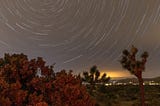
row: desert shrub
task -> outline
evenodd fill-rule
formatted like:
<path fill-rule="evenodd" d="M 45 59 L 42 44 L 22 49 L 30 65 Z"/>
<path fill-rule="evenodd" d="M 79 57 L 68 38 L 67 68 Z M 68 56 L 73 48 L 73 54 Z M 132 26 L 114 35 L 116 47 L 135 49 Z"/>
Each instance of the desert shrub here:
<path fill-rule="evenodd" d="M 29 60 L 26 55 L 22 54 L 12 54 L 14 55 L 5 54 L 4 58 L 0 58 L 0 106 L 53 106 L 93 106 L 95 105 L 95 101 L 91 99 L 89 95 L 86 90 L 85 86 L 82 85 L 79 77 L 75 75 L 73 75 L 71 71 L 67 73 L 64 69 L 60 72 L 54 73 L 53 68 L 53 66 L 47 66 L 45 65 L 45 61 L 40 57 L 36 58 L 38 59 L 33 59 Z"/>

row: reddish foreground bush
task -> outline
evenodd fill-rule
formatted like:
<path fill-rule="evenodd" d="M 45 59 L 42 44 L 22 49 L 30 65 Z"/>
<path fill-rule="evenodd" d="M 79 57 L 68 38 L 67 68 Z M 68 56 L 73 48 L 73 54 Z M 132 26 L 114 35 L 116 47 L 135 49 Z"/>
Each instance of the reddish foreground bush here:
<path fill-rule="evenodd" d="M 42 58 L 38 57 L 39 58 L 35 59 L 28 60 L 27 56 L 23 54 L 12 54 L 14 55 L 5 54 L 5 57 L 0 59 L 0 106 L 94 106 L 96 102 L 92 100 L 87 92 L 85 87 L 81 84 L 81 79 L 77 76 L 73 75 L 71 71 L 67 73 L 64 69 L 60 72 L 54 73 L 53 68 L 52 66 L 47 66 L 46 67 L 45 62 Z M 37 75 L 37 71 L 39 71 L 39 75 Z"/>

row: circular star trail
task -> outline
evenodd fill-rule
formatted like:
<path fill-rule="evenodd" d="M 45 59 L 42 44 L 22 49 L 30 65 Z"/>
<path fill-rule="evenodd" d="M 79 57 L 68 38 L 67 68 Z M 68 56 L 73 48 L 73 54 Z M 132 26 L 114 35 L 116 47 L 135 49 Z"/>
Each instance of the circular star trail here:
<path fill-rule="evenodd" d="M 18 53 L 22 52 L 26 54 L 30 57 L 34 57 L 41 56 L 45 58 L 50 64 L 56 62 L 57 69 L 62 69 L 62 68 L 78 70 L 77 72 L 84 71 L 82 70 L 87 69 L 94 64 L 98 65 L 101 69 L 108 70 L 119 70 L 122 68 L 118 62 L 122 49 L 128 48 L 132 45 L 137 46 L 141 51 L 146 50 L 149 52 L 150 56 L 147 68 L 158 73 L 157 71 L 160 67 L 158 65 L 160 54 L 160 37 L 159 33 L 160 21 L 160 0 L 147 0 L 149 1 L 143 0 L 101 0 L 0 0 L 0 43 L 1 57 L 5 52 L 14 53 Z M 151 71 L 147 71 L 145 76 L 154 75 Z"/>

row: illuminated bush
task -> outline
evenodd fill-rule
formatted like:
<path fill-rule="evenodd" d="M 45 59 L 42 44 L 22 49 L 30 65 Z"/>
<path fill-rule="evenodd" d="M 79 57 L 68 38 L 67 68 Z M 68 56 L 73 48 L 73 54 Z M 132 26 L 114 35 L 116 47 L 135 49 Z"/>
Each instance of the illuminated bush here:
<path fill-rule="evenodd" d="M 5 57 L 0 59 L 0 106 L 16 106 L 14 105 L 23 106 L 75 106 L 94 106 L 96 102 L 92 100 L 87 92 L 85 87 L 81 84 L 81 81 L 79 77 L 72 74 L 71 71 L 68 74 L 64 69 L 60 72 L 54 73 L 53 68 L 53 66 L 47 66 L 46 67 L 45 62 L 42 58 L 38 57 L 37 59 L 33 59 L 29 60 L 26 55 L 22 54 L 12 54 L 14 55 L 5 54 Z M 39 75 L 36 71 L 40 71 Z"/>

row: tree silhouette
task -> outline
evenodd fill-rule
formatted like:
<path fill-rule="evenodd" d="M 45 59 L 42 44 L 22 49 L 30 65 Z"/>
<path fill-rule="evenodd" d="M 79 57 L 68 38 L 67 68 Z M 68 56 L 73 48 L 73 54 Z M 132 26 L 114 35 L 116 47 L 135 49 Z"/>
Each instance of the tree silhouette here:
<path fill-rule="evenodd" d="M 108 82 L 109 82 L 110 78 L 109 76 L 108 78 L 106 73 L 104 73 L 100 78 L 100 71 L 98 70 L 96 65 L 95 65 L 91 67 L 89 72 L 85 71 L 83 73 L 82 81 L 86 82 L 90 84 L 90 92 L 91 94 L 94 89 L 95 89 L 95 85 L 98 83 L 104 85 Z"/>
<path fill-rule="evenodd" d="M 141 58 L 141 60 L 137 60 L 136 56 L 138 51 L 139 50 L 135 47 L 133 45 L 130 51 L 130 53 L 128 50 L 124 50 L 123 53 L 122 57 L 120 61 L 121 64 L 124 69 L 126 69 L 132 74 L 136 76 L 139 82 L 140 90 L 141 98 L 141 102 L 142 106 L 145 106 L 144 89 L 143 81 L 142 74 L 142 73 L 145 69 L 145 65 L 147 61 L 148 56 L 149 56 L 147 52 L 142 53 Z"/>

